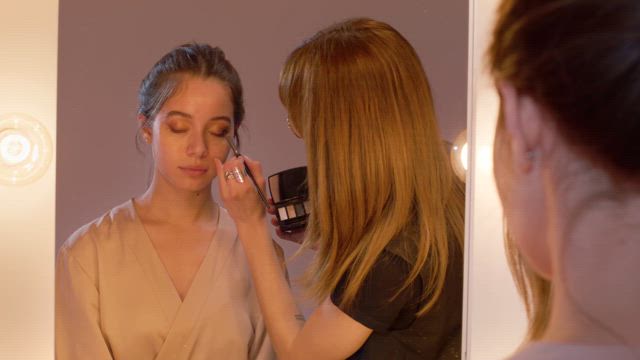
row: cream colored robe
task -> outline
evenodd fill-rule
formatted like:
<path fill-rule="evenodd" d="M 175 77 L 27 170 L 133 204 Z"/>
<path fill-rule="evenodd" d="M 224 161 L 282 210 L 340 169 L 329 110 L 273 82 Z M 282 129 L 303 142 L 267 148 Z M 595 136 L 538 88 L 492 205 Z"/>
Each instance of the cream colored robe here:
<path fill-rule="evenodd" d="M 262 318 L 241 244 L 237 239 L 235 226 L 227 212 L 221 208 L 217 232 L 185 298 L 181 300 L 134 209 L 132 201 L 128 201 L 75 232 L 59 250 L 56 272 L 56 358 L 60 360 L 93 360 L 112 359 L 116 360 L 219 359 L 271 359 L 275 358 Z"/>

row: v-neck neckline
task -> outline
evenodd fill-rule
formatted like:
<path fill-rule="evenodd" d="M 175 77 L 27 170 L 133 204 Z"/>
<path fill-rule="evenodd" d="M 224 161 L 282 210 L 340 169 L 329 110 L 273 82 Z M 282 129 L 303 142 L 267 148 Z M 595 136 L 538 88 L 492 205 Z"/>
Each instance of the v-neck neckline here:
<path fill-rule="evenodd" d="M 218 205 L 216 223 L 216 228 L 212 235 L 204 257 L 199 266 L 184 297 L 182 299 L 165 265 L 157 251 L 139 214 L 135 204 L 134 199 L 130 199 L 130 206 L 135 223 L 141 233 L 140 240 L 141 250 L 149 254 L 148 258 L 149 260 L 146 265 L 151 273 L 155 273 L 154 279 L 161 292 L 165 294 L 172 293 L 172 302 L 171 307 L 177 310 L 182 304 L 188 302 L 199 285 L 203 276 L 204 269 L 208 268 L 209 263 L 212 257 L 212 253 L 216 247 L 221 221 L 221 209 Z"/>
<path fill-rule="evenodd" d="M 224 290 L 228 283 L 218 281 L 218 277 L 225 271 L 233 257 L 238 245 L 237 232 L 233 222 L 224 209 L 219 206 L 218 211 L 217 227 L 204 260 L 203 260 L 183 301 L 181 301 L 176 288 L 153 246 L 136 211 L 132 198 L 125 206 L 127 221 L 120 231 L 123 240 L 139 264 L 142 272 L 148 280 L 147 284 L 141 284 L 141 286 L 148 286 L 153 293 L 165 318 L 165 327 L 164 342 L 155 359 L 185 359 L 189 357 L 185 352 L 190 342 L 195 341 L 195 329 L 202 318 L 202 313 L 211 301 L 215 293 Z"/>

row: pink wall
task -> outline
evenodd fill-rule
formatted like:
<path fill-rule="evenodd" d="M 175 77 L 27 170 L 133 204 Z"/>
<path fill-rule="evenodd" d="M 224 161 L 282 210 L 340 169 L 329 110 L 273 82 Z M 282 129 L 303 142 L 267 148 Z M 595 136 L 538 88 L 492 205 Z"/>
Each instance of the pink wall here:
<path fill-rule="evenodd" d="M 410 0 L 394 2 L 378 0 L 327 0 L 314 2 L 293 0 L 249 1 L 244 0 L 228 1 L 194 0 L 178 1 L 98 1 L 60 0 L 56 216 L 56 242 L 58 246 L 78 227 L 145 189 L 150 170 L 149 157 L 138 154 L 135 146 L 137 93 L 139 82 L 153 63 L 174 46 L 191 41 L 205 42 L 221 47 L 240 73 L 245 89 L 247 114 L 245 131 L 241 134 L 244 153 L 261 161 L 267 174 L 303 164 L 305 160 L 302 142 L 289 133 L 285 120 L 285 112 L 277 97 L 278 75 L 282 64 L 289 52 L 322 27 L 348 17 L 365 16 L 385 21 L 397 28 L 416 48 L 430 79 L 443 136 L 451 141 L 466 125 L 468 2 L 463 0 Z M 304 256 L 290 266 L 292 274 L 297 275 L 308 259 Z M 295 248 L 283 243 L 288 254 Z"/>

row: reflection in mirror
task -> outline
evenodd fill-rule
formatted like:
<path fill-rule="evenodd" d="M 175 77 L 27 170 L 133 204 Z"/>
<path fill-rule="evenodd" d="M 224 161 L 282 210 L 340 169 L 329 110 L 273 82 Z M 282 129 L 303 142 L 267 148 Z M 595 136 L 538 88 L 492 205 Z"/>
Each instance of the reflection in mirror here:
<path fill-rule="evenodd" d="M 410 41 L 428 75 L 439 129 L 443 138 L 450 141 L 466 127 L 467 2 L 461 1 L 394 4 L 359 1 L 344 3 L 301 4 L 291 1 L 255 5 L 256 9 L 248 13 L 241 5 L 227 4 L 223 10 L 208 2 L 203 2 L 196 7 L 174 7 L 158 3 L 152 12 L 141 4 L 102 3 L 91 7 L 79 1 L 67 0 L 60 5 L 60 57 L 59 142 L 65 144 L 58 151 L 57 212 L 57 241 L 58 247 L 79 227 L 97 218 L 103 219 L 81 230 L 81 235 L 107 225 L 137 234 L 131 237 L 123 236 L 122 261 L 129 258 L 139 261 L 139 280 L 116 269 L 108 276 L 127 277 L 132 288 L 143 279 L 156 295 L 147 294 L 149 303 L 159 304 L 156 311 L 135 311 L 139 324 L 147 317 L 161 319 L 158 312 L 179 320 L 174 324 L 199 323 L 207 318 L 192 319 L 206 288 L 201 286 L 213 273 L 224 274 L 216 259 L 238 259 L 223 251 L 242 251 L 242 247 L 224 248 L 225 241 L 219 241 L 220 229 L 233 225 L 232 218 L 212 204 L 221 203 L 217 185 L 213 185 L 212 202 L 187 220 L 189 213 L 175 198 L 165 199 L 150 196 L 158 186 L 177 186 L 170 167 L 161 170 L 164 145 L 157 143 L 165 138 L 184 148 L 185 159 L 201 154 L 210 133 L 235 132 L 237 103 L 219 95 L 203 100 L 202 93 L 224 94 L 219 83 L 196 77 L 181 79 L 180 84 L 155 113 L 136 112 L 140 80 L 153 64 L 174 46 L 194 40 L 220 47 L 237 70 L 243 83 L 246 120 L 239 129 L 243 153 L 261 162 L 264 175 L 306 164 L 304 141 L 293 136 L 287 128 L 287 112 L 278 99 L 278 75 L 288 55 L 317 30 L 347 17 L 368 16 L 388 22 Z M 306 250 L 287 264 L 296 299 L 307 318 L 316 306 L 315 302 L 301 297 L 297 280 L 316 254 L 316 250 Z M 165 340 L 151 346 L 150 352 L 175 354 L 183 343 L 179 327 L 157 324 Z M 224 294 L 248 281 L 249 270 L 245 263 L 234 263 L 239 272 L 216 284 Z M 196 162 L 176 167 L 191 181 L 204 174 L 213 175 L 213 163 Z M 136 152 L 134 135 L 142 124 L 142 137 L 151 145 L 142 145 L 143 155 Z M 177 238 L 192 242 L 192 254 L 171 247 Z M 297 244 L 278 240 L 288 259 L 298 248 Z M 118 331 L 119 321 L 105 316 L 114 334 L 104 337 L 123 336 Z M 100 288 L 98 297 L 112 297 L 117 301 L 128 298 Z M 418 175 L 428 173 L 428 168 L 422 161 L 410 165 Z M 161 211 L 150 204 L 157 199 L 172 204 Z M 257 354 L 272 346 L 255 344 L 249 351 Z M 114 224 L 121 213 L 129 216 L 129 224 Z M 441 164 L 449 169 L 447 155 L 439 148 Z M 246 312 L 256 314 L 256 303 L 248 301 Z M 209 196 L 208 179 L 196 186 L 206 185 L 200 193 Z M 226 166 L 213 183 L 224 181 Z M 108 344 L 107 351 L 122 351 L 126 349 Z M 169 217 L 184 226 L 172 227 L 168 222 Z M 101 256 L 95 247 L 86 256 Z M 118 26 L 114 27 L 112 14 L 118 14 Z M 296 123 L 303 136 L 307 129 Z M 389 151 L 399 151 L 407 142 Z M 197 221 L 200 215 L 212 221 Z M 234 284 L 227 284 L 228 279 L 239 280 Z M 107 213 L 120 202 L 125 204 Z M 204 123 L 203 118 L 219 120 Z M 125 281 L 111 283 L 121 287 Z M 205 100 L 213 103 L 200 106 Z M 209 265 L 212 273 L 204 272 Z"/>

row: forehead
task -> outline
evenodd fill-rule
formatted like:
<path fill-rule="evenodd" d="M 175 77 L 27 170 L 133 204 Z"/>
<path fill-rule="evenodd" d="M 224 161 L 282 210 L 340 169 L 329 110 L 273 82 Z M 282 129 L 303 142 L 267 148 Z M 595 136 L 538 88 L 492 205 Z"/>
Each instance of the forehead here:
<path fill-rule="evenodd" d="M 231 97 L 232 95 L 230 87 L 224 82 L 214 77 L 208 77 L 208 78 L 190 75 L 184 75 L 180 77 L 179 76 L 175 90 L 168 100 L 179 97 L 186 97 L 198 95 L 226 98 L 226 100 L 231 101 Z"/>
<path fill-rule="evenodd" d="M 212 77 L 208 78 L 189 76 L 185 76 L 179 80 L 175 89 L 169 98 L 165 102 L 161 108 L 161 112 L 167 112 L 176 110 L 188 113 L 197 112 L 214 112 L 218 115 L 233 115 L 233 109 L 232 96 L 230 87 L 220 80 Z"/>

